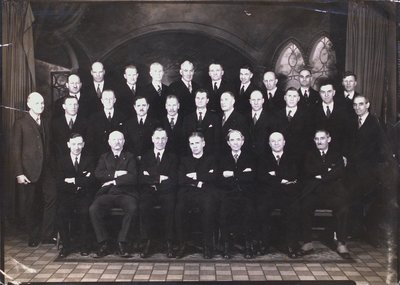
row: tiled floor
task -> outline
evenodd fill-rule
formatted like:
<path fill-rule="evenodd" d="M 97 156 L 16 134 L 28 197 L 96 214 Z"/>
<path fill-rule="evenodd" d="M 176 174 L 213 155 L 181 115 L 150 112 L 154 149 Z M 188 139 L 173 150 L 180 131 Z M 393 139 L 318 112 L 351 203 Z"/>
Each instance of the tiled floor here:
<path fill-rule="evenodd" d="M 88 262 L 58 262 L 54 261 L 58 254 L 56 246 L 46 245 L 40 245 L 36 248 L 28 248 L 25 241 L 18 238 L 7 238 L 5 244 L 5 271 L 9 277 L 6 281 L 14 280 L 20 282 L 70 282 L 125 281 L 207 281 L 282 280 L 354 280 L 359 285 L 369 284 L 373 285 L 384 284 L 394 284 L 396 279 L 394 271 L 390 269 L 391 265 L 390 256 L 394 253 L 386 248 L 376 249 L 364 243 L 349 243 L 349 247 L 356 262 L 348 263 L 327 263 L 322 260 L 318 263 L 276 263 L 272 260 L 260 263 L 233 262 L 219 261 L 214 263 L 184 262 L 163 262 L 159 263 L 147 262 L 127 262 L 123 263 L 99 262 L 92 260 Z"/>

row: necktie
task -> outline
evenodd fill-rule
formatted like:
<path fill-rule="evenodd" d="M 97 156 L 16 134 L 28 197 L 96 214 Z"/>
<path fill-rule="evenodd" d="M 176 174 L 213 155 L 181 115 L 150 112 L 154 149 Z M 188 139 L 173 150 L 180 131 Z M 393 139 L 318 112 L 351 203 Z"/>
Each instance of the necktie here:
<path fill-rule="evenodd" d="M 161 161 L 160 152 L 157 152 L 157 158 L 156 156 L 157 164 L 158 165 L 160 165 Z"/>
<path fill-rule="evenodd" d="M 253 121 L 254 126 L 257 122 L 257 115 L 258 114 L 254 113 L 253 120 Z"/>
<path fill-rule="evenodd" d="M 276 159 L 277 165 L 279 165 L 280 161 L 280 156 L 278 155 L 277 154 Z"/>
<path fill-rule="evenodd" d="M 98 98 L 101 98 L 101 95 L 100 84 L 98 84 L 96 91 Z"/>
<path fill-rule="evenodd" d="M 162 94 L 162 90 L 160 85 L 159 84 L 157 91 L 158 95 L 161 96 Z"/>
<path fill-rule="evenodd" d="M 272 97 L 272 93 L 270 91 L 268 94 L 268 99 L 269 101 Z"/>
<path fill-rule="evenodd" d="M 214 91 L 217 91 L 218 89 L 217 82 L 214 82 Z"/>
<path fill-rule="evenodd" d="M 222 126 L 225 124 L 226 120 L 226 118 L 225 113 L 222 118 Z"/>
<path fill-rule="evenodd" d="M 141 118 L 139 122 L 139 125 L 142 126 L 143 126 L 144 122 L 143 123 L 143 118 Z"/>
<path fill-rule="evenodd" d="M 131 90 L 134 96 L 135 96 L 136 92 L 135 87 L 133 84 Z"/>
<path fill-rule="evenodd" d="M 76 173 L 78 170 L 78 165 L 79 167 L 78 158 L 76 155 L 75 157 L 74 166 Z"/>
<path fill-rule="evenodd" d="M 191 94 L 192 90 L 192 87 L 191 82 L 188 82 L 187 86 Z"/>
<path fill-rule="evenodd" d="M 306 89 L 304 92 L 304 97 L 308 99 L 308 94 Z"/>
<path fill-rule="evenodd" d="M 324 151 L 321 151 L 321 155 L 323 163 L 325 163 L 325 161 L 326 155 Z"/>
<path fill-rule="evenodd" d="M 362 125 L 362 119 L 360 116 L 358 119 L 358 127 L 359 129 Z"/>
<path fill-rule="evenodd" d="M 37 116 L 35 122 L 36 120 L 36 123 L 40 126 L 41 123 L 40 118 L 41 117 Z"/>
<path fill-rule="evenodd" d="M 70 131 L 73 127 L 73 120 L 71 117 L 70 120 L 68 124 Z"/>
<path fill-rule="evenodd" d="M 175 119 L 171 117 L 170 122 L 169 121 L 171 128 L 172 131 L 175 125 L 174 120 Z"/>
<path fill-rule="evenodd" d="M 114 156 L 116 161 L 120 158 L 118 157 L 120 156 L 116 155 Z"/>
<path fill-rule="evenodd" d="M 291 112 L 293 111 L 289 110 L 287 117 L 289 123 L 291 121 L 292 117 Z"/>
<path fill-rule="evenodd" d="M 201 124 L 203 119 L 202 116 L 202 112 L 199 112 L 198 123 Z"/>
<path fill-rule="evenodd" d="M 240 95 L 243 95 L 244 91 L 245 93 L 244 86 L 243 84 L 240 90 Z"/>
<path fill-rule="evenodd" d="M 108 116 L 107 118 L 110 123 L 112 119 L 111 115 L 111 111 L 110 113 L 109 111 Z"/>
<path fill-rule="evenodd" d="M 330 110 L 329 106 L 326 106 L 326 117 L 329 118 L 331 114 L 331 110 Z"/>
<path fill-rule="evenodd" d="M 235 154 L 233 157 L 235 161 L 236 164 L 238 160 L 238 154 Z"/>

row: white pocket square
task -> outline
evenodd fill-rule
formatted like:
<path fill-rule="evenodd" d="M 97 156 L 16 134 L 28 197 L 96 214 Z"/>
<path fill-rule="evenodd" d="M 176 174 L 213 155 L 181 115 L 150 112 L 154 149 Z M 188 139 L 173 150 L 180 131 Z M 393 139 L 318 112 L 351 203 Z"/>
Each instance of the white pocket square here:
<path fill-rule="evenodd" d="M 215 171 L 212 169 L 208 171 L 210 172 L 208 173 L 213 173 Z"/>
<path fill-rule="evenodd" d="M 251 168 L 247 168 L 242 171 L 244 172 L 250 172 L 253 170 Z"/>

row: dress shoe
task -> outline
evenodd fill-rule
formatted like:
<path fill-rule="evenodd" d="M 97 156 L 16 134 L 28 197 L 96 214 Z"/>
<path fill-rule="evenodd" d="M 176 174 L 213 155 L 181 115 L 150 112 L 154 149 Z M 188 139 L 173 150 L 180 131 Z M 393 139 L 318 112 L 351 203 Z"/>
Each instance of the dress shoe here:
<path fill-rule="evenodd" d="M 303 245 L 297 252 L 297 255 L 302 256 L 308 255 L 314 253 L 314 250 L 312 242 L 308 242 L 304 244 Z"/>
<path fill-rule="evenodd" d="M 86 248 L 82 248 L 80 251 L 80 255 L 83 256 L 89 256 L 89 250 Z"/>
<path fill-rule="evenodd" d="M 351 259 L 351 257 L 346 245 L 344 243 L 340 242 L 338 242 L 337 251 L 338 254 L 344 259 Z"/>
<path fill-rule="evenodd" d="M 287 246 L 287 254 L 289 258 L 294 259 L 301 257 L 300 253 L 299 255 L 299 250 L 298 250 L 294 248 L 289 246 L 288 248 Z"/>
<path fill-rule="evenodd" d="M 54 245 L 57 244 L 57 239 L 53 237 L 47 237 L 49 238 L 42 239 L 41 243 L 44 244 L 50 244 Z"/>
<path fill-rule="evenodd" d="M 110 253 L 110 247 L 108 243 L 109 242 L 102 242 L 100 245 L 100 246 L 95 257 L 96 258 L 100 258 L 106 256 Z"/>
<path fill-rule="evenodd" d="M 245 259 L 250 259 L 254 258 L 253 247 L 251 243 L 252 242 L 246 241 L 245 246 L 245 253 L 244 255 Z"/>
<path fill-rule="evenodd" d="M 151 242 L 149 238 L 145 243 L 140 253 L 140 257 L 143 258 L 145 258 L 149 256 Z"/>
<path fill-rule="evenodd" d="M 203 248 L 203 255 L 204 259 L 211 259 L 213 256 L 212 251 L 210 246 L 205 245 Z"/>
<path fill-rule="evenodd" d="M 185 243 L 181 243 L 179 246 L 178 251 L 176 255 L 177 256 L 175 257 L 179 259 L 184 257 L 186 252 L 185 253 L 186 249 L 186 245 Z"/>
<path fill-rule="evenodd" d="M 167 241 L 166 246 L 167 246 L 167 250 L 166 257 L 169 258 L 174 258 L 175 256 L 173 249 L 172 243 L 171 241 Z"/>
<path fill-rule="evenodd" d="M 230 246 L 229 242 L 224 242 L 223 257 L 225 259 L 230 259 L 231 257 Z"/>
<path fill-rule="evenodd" d="M 37 243 L 39 242 L 35 240 L 32 240 L 28 241 L 28 247 L 37 247 L 39 243 Z"/>
<path fill-rule="evenodd" d="M 119 256 L 124 257 L 130 257 L 130 255 L 127 248 L 127 244 L 124 242 L 118 242 L 118 248 L 117 252 Z"/>
<path fill-rule="evenodd" d="M 67 247 L 62 247 L 60 251 L 59 252 L 58 257 L 63 258 L 67 257 L 71 252 L 71 250 Z"/>

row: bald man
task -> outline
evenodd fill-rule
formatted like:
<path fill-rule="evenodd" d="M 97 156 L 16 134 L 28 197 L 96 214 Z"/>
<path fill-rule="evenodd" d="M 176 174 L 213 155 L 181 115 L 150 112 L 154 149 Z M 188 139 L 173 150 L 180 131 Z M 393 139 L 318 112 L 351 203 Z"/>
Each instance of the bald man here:
<path fill-rule="evenodd" d="M 54 175 L 52 170 L 54 165 L 50 153 L 50 139 L 49 122 L 42 114 L 44 110 L 44 100 L 41 94 L 34 92 L 28 96 L 27 103 L 29 111 L 20 118 L 15 121 L 13 132 L 13 146 L 12 148 L 15 173 L 20 192 L 20 214 L 24 215 L 26 229 L 29 237 L 28 246 L 35 247 L 39 244 L 40 240 L 44 243 L 53 243 L 55 210 L 56 198 Z"/>
<path fill-rule="evenodd" d="M 285 103 L 284 98 L 285 93 L 283 89 L 277 87 L 278 81 L 276 74 L 272 71 L 268 71 L 264 73 L 263 78 L 263 82 L 262 91 L 264 95 L 265 100 L 264 104 L 264 108 L 268 111 L 276 111 L 281 109 L 285 107 Z"/>

